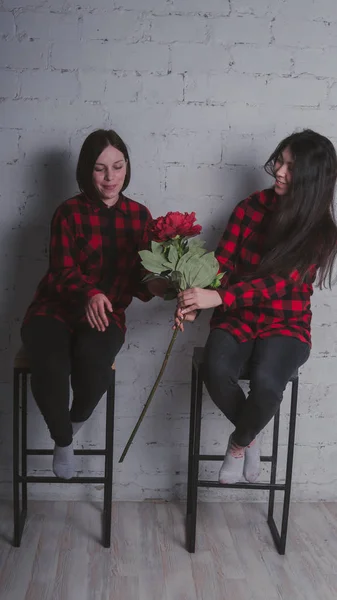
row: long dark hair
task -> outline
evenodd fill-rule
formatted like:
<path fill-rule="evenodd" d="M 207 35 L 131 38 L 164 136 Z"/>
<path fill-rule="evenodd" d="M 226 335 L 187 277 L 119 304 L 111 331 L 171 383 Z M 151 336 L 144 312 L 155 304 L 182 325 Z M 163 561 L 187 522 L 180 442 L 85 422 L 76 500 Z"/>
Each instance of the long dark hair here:
<path fill-rule="evenodd" d="M 83 144 L 79 156 L 76 173 L 76 179 L 80 190 L 93 199 L 98 199 L 98 194 L 93 184 L 92 179 L 93 170 L 97 159 L 105 148 L 109 145 L 119 150 L 123 155 L 126 161 L 126 176 L 121 191 L 125 190 L 129 184 L 131 176 L 131 168 L 129 156 L 126 144 L 116 132 L 112 130 L 99 129 L 88 135 Z"/>
<path fill-rule="evenodd" d="M 337 252 L 337 229 L 334 211 L 334 192 L 337 174 L 337 157 L 333 144 L 325 137 L 309 129 L 301 132 L 293 134 L 281 141 L 264 166 L 266 172 L 275 177 L 275 162 L 287 147 L 290 151 L 294 161 L 291 184 L 287 195 L 279 198 L 266 234 L 265 253 L 253 277 L 265 276 L 271 273 L 287 276 L 296 268 L 299 272 L 303 282 L 311 265 L 318 265 L 318 284 L 320 288 L 327 285 L 331 287 L 333 268 Z"/>

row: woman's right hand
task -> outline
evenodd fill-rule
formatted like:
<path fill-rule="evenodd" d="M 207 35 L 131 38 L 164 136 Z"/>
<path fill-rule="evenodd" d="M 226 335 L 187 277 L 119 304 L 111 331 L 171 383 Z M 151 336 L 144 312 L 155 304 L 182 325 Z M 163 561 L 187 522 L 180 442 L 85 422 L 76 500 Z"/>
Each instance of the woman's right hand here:
<path fill-rule="evenodd" d="M 178 328 L 183 332 L 184 330 L 184 322 L 188 321 L 189 322 L 193 322 L 195 319 L 197 315 L 197 310 L 193 311 L 190 312 L 184 315 L 182 313 L 182 309 L 179 307 L 177 307 L 175 313 L 175 324 L 173 327 L 174 330 Z"/>
<path fill-rule="evenodd" d="M 88 301 L 85 310 L 86 316 L 89 323 L 92 328 L 95 328 L 99 331 L 104 332 L 109 325 L 109 321 L 106 313 L 108 310 L 111 314 L 113 311 L 112 306 L 110 300 L 102 292 L 91 297 Z"/>

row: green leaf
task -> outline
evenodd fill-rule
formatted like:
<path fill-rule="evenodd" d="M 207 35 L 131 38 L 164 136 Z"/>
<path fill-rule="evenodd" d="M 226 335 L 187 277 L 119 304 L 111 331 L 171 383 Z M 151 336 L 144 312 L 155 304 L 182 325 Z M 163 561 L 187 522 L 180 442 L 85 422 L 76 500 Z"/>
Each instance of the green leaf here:
<path fill-rule="evenodd" d="M 189 254 L 183 256 L 178 263 L 177 268 L 181 273 L 186 283 L 188 288 L 197 287 L 204 288 L 210 286 L 214 280 L 218 272 L 219 264 L 213 252 L 209 252 L 202 255 L 203 256 L 194 255 L 190 256 Z"/>
<path fill-rule="evenodd" d="M 154 273 L 159 274 L 172 266 L 165 258 L 164 255 L 155 254 L 147 250 L 143 250 L 138 252 L 141 258 L 142 264 L 145 268 L 147 270 Z"/>
<path fill-rule="evenodd" d="M 178 252 L 176 247 L 172 245 L 169 249 L 168 252 L 168 258 L 169 262 L 173 265 L 173 269 L 175 269 L 179 259 Z"/>
<path fill-rule="evenodd" d="M 162 244 L 155 241 L 152 241 L 151 244 L 151 249 L 152 253 L 161 255 L 162 253 L 163 255 L 163 249 Z"/>
<path fill-rule="evenodd" d="M 220 287 L 221 286 L 221 282 L 224 275 L 224 273 L 219 273 L 215 278 L 212 283 L 210 287 L 213 287 L 211 288 L 216 289 Z"/>
<path fill-rule="evenodd" d="M 179 271 L 173 271 L 171 275 L 171 279 L 172 283 L 177 290 L 182 291 L 188 288 L 184 275 Z"/>

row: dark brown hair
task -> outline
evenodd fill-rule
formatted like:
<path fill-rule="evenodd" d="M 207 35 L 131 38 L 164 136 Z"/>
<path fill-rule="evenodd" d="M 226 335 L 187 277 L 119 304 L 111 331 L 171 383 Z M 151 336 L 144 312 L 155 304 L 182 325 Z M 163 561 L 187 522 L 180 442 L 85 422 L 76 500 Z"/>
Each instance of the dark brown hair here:
<path fill-rule="evenodd" d="M 108 130 L 100 129 L 91 133 L 85 140 L 82 146 L 79 157 L 76 172 L 76 179 L 80 190 L 86 194 L 89 198 L 98 199 L 98 194 L 92 182 L 92 177 L 95 163 L 102 152 L 106 147 L 111 146 L 120 151 L 123 155 L 126 161 L 126 176 L 121 191 L 125 190 L 129 184 L 131 176 L 131 166 L 128 151 L 126 145 L 119 135 L 114 130 Z"/>
<path fill-rule="evenodd" d="M 265 168 L 266 172 L 275 177 L 275 163 L 285 149 L 289 148 L 294 161 L 291 184 L 287 195 L 280 197 L 271 219 L 266 238 L 265 253 L 254 275 L 260 277 L 266 276 L 271 273 L 288 276 L 294 269 L 298 269 L 303 281 L 311 265 L 316 264 L 318 268 L 318 284 L 320 288 L 328 284 L 331 288 L 333 268 L 337 252 L 337 229 L 334 211 L 334 195 L 337 173 L 337 160 L 335 148 L 329 139 L 311 130 L 306 130 L 293 134 L 281 141 L 266 163 Z"/>

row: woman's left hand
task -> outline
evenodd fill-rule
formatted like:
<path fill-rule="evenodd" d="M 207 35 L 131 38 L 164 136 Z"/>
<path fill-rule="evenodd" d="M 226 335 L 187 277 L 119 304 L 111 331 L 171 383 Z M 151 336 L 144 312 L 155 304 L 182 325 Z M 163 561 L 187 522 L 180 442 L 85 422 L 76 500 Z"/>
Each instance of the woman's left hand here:
<path fill-rule="evenodd" d="M 194 288 L 188 289 L 178 294 L 178 306 L 182 309 L 181 311 L 183 315 L 187 314 L 195 310 L 202 309 L 213 308 L 218 306 L 222 304 L 222 300 L 220 295 L 217 291 L 213 290 L 205 289 L 196 287 Z"/>

